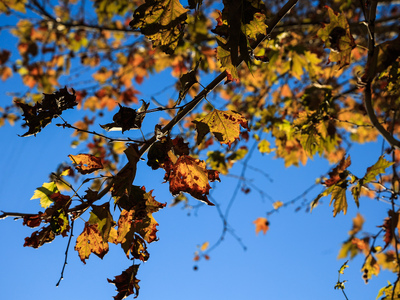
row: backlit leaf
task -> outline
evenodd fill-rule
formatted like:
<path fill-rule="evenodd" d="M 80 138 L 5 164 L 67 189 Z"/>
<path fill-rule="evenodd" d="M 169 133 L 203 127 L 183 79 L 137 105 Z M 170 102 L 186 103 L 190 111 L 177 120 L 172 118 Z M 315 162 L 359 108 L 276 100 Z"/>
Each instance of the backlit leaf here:
<path fill-rule="evenodd" d="M 203 118 L 199 118 L 193 121 L 196 125 L 197 133 L 198 131 L 197 142 L 199 145 L 202 141 L 207 133 L 212 132 L 215 137 L 221 144 L 224 143 L 230 146 L 235 140 L 239 139 L 240 135 L 240 126 L 248 130 L 247 120 L 238 113 L 231 111 L 223 111 L 215 109 Z"/>
<path fill-rule="evenodd" d="M 53 203 L 53 199 L 50 196 L 55 193 L 58 193 L 59 191 L 55 182 L 52 182 L 48 183 L 43 183 L 43 185 L 35 190 L 34 194 L 31 198 L 30 200 L 35 199 L 40 199 L 40 203 L 43 208 L 47 208 L 48 207 Z"/>
<path fill-rule="evenodd" d="M 76 169 L 82 174 L 88 174 L 103 168 L 103 164 L 102 163 L 101 158 L 95 156 L 90 154 L 79 154 L 77 155 L 69 155 L 69 157 L 76 166 Z"/>
<path fill-rule="evenodd" d="M 79 235 L 76 241 L 75 250 L 78 251 L 79 256 L 82 262 L 86 264 L 85 259 L 88 259 L 91 253 L 93 253 L 102 259 L 109 249 L 108 241 L 104 242 L 103 238 L 100 233 L 98 229 L 98 225 L 96 224 L 92 225 L 86 222 L 83 232 Z"/>
<path fill-rule="evenodd" d="M 340 14 L 335 12 L 329 7 L 326 6 L 330 20 L 330 24 L 324 24 L 324 26 L 317 32 L 317 36 L 320 37 L 327 47 L 331 49 L 330 57 L 330 61 L 337 62 L 340 68 L 350 64 L 351 54 L 352 50 L 356 45 L 352 36 L 350 32 L 350 27 L 344 14 Z"/>
<path fill-rule="evenodd" d="M 134 29 L 140 29 L 141 33 L 143 34 L 153 42 L 153 47 L 160 47 L 160 49 L 169 54 L 173 53 L 182 35 L 182 30 L 187 16 L 186 12 L 189 11 L 183 7 L 178 0 L 165 0 L 159 1 L 153 0 L 149 0 L 136 9 L 133 16 L 133 20 L 130 22 L 130 26 Z"/>
<path fill-rule="evenodd" d="M 262 217 L 258 218 L 253 222 L 255 225 L 255 229 L 257 236 L 260 231 L 261 231 L 265 234 L 269 229 L 269 225 L 270 225 L 267 219 Z"/>
<path fill-rule="evenodd" d="M 207 196 L 211 187 L 208 181 L 212 182 L 216 180 L 220 181 L 218 172 L 213 170 L 208 170 L 204 161 L 190 157 L 192 156 L 182 155 L 178 159 L 167 174 L 165 179 L 170 182 L 170 191 L 174 196 L 179 194 L 182 192 L 186 192 L 195 198 L 204 202 L 209 205 L 215 205 L 208 200 Z"/>

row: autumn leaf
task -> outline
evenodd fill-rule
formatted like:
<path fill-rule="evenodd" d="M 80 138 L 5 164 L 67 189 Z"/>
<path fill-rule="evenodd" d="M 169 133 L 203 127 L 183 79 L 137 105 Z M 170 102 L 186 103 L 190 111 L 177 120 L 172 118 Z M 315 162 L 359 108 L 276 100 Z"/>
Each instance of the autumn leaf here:
<path fill-rule="evenodd" d="M 113 116 L 113 123 L 108 123 L 100 126 L 104 129 L 108 131 L 117 131 L 121 130 L 122 132 L 133 129 L 140 129 L 144 118 L 145 117 L 145 113 L 150 104 L 142 100 L 142 106 L 137 110 L 133 109 L 129 107 L 125 107 L 118 104 L 120 108 L 118 112 Z"/>
<path fill-rule="evenodd" d="M 72 160 L 72 162 L 78 166 L 74 167 L 82 174 L 88 174 L 103 168 L 103 164 L 102 163 L 101 158 L 95 156 L 90 154 L 79 154 L 77 155 L 71 155 L 67 156 Z"/>
<path fill-rule="evenodd" d="M 224 38 L 217 36 L 218 47 L 217 48 L 217 58 L 221 69 L 226 71 L 227 73 L 227 82 L 236 81 L 240 80 L 239 79 L 239 78 L 236 66 L 233 64 L 231 56 L 231 51 L 227 50 L 227 42 Z"/>
<path fill-rule="evenodd" d="M 363 183 L 365 184 L 374 181 L 376 177 L 377 176 L 381 174 L 385 173 L 385 169 L 394 164 L 394 162 L 390 162 L 386 160 L 383 156 L 380 156 L 377 162 L 372 166 L 368 168 L 367 167 L 367 171 L 363 178 Z"/>
<path fill-rule="evenodd" d="M 196 73 L 200 63 L 200 61 L 199 60 L 196 64 L 195 68 L 184 74 L 180 77 L 180 85 L 181 85 L 179 93 L 179 97 L 175 105 L 180 105 L 181 102 L 185 97 L 190 88 L 196 83 L 198 82 L 196 77 Z"/>
<path fill-rule="evenodd" d="M 111 283 L 115 285 L 117 289 L 118 294 L 113 298 L 116 300 L 120 300 L 124 299 L 130 295 L 134 294 L 134 298 L 138 297 L 140 288 L 138 284 L 140 281 L 136 277 L 139 267 L 140 266 L 135 264 L 130 267 L 127 270 L 123 271 L 121 275 L 115 276 L 114 280 L 107 279 L 109 283 Z"/>
<path fill-rule="evenodd" d="M 93 253 L 102 259 L 109 249 L 108 242 L 104 242 L 103 238 L 101 234 L 98 229 L 98 225 L 96 224 L 93 225 L 87 222 L 86 222 L 82 233 L 78 237 L 76 241 L 75 250 L 77 251 L 82 262 L 86 264 L 85 259 L 88 259 L 91 253 Z"/>
<path fill-rule="evenodd" d="M 368 168 L 364 177 L 358 180 L 357 183 L 351 190 L 353 196 L 358 207 L 359 205 L 359 200 L 361 193 L 362 188 L 367 184 L 374 181 L 378 175 L 385 173 L 385 169 L 394 164 L 393 162 L 390 162 L 386 160 L 383 156 L 380 156 L 377 162 L 372 166 Z"/>
<path fill-rule="evenodd" d="M 198 133 L 197 138 L 197 143 L 200 144 L 204 138 L 207 133 L 212 132 L 215 137 L 221 144 L 224 143 L 230 146 L 235 140 L 239 139 L 240 135 L 240 126 L 249 130 L 247 120 L 238 113 L 231 111 L 223 111 L 215 109 L 203 118 L 199 118 L 193 121 L 192 122 L 196 125 L 196 129 Z"/>
<path fill-rule="evenodd" d="M 43 128 L 50 124 L 53 118 L 55 118 L 62 114 L 64 110 L 72 108 L 78 104 L 76 101 L 75 91 L 72 88 L 73 94 L 69 93 L 66 87 L 57 91 L 52 94 L 44 94 L 43 102 L 37 102 L 34 106 L 16 101 L 16 105 L 22 109 L 25 122 L 25 125 L 29 127 L 29 131 L 22 135 L 22 137 L 26 137 L 32 135 L 36 135 Z"/>
<path fill-rule="evenodd" d="M 351 159 L 349 155 L 347 158 L 343 157 L 337 166 L 330 172 L 329 173 L 330 178 L 325 181 L 324 184 L 325 186 L 329 187 L 334 185 L 344 178 L 341 177 L 346 176 L 346 174 L 344 174 L 345 170 L 351 165 Z"/>
<path fill-rule="evenodd" d="M 363 275 L 362 276 L 366 284 L 367 283 L 368 283 L 370 279 L 371 279 L 373 275 L 378 276 L 380 272 L 380 267 L 375 258 L 371 253 L 366 259 L 362 268 Z"/>
<path fill-rule="evenodd" d="M 204 161 L 185 155 L 181 155 L 168 173 L 166 173 L 165 180 L 170 182 L 170 191 L 174 197 L 182 192 L 186 192 L 195 198 L 204 202 L 209 205 L 215 205 L 208 200 L 207 196 L 211 188 L 208 181 L 212 182 L 216 180 L 220 181 L 218 172 L 213 170 L 208 170 Z"/>
<path fill-rule="evenodd" d="M 51 182 L 49 183 L 43 183 L 43 185 L 35 190 L 34 194 L 31 198 L 30 200 L 35 199 L 40 199 L 40 203 L 43 208 L 47 208 L 48 207 L 53 203 L 53 199 L 51 197 L 52 194 L 56 193 L 60 192 L 59 191 L 55 182 Z"/>
<path fill-rule="evenodd" d="M 326 6 L 330 20 L 330 24 L 324 24 L 322 28 L 317 32 L 317 36 L 320 37 L 327 47 L 331 49 L 330 57 L 330 61 L 338 63 L 340 69 L 345 66 L 350 64 L 351 57 L 351 53 L 352 49 L 354 49 L 356 45 L 350 31 L 350 27 L 344 14 L 335 13 L 331 8 Z"/>
<path fill-rule="evenodd" d="M 109 202 L 107 202 L 102 205 L 98 206 L 96 205 L 92 205 L 92 210 L 90 214 L 90 217 L 88 222 L 92 225 L 93 225 L 97 224 L 97 229 L 100 234 L 102 237 L 104 242 L 108 241 L 111 228 L 115 225 L 115 223 L 110 212 L 109 206 Z"/>
<path fill-rule="evenodd" d="M 348 206 L 346 196 L 346 186 L 336 185 L 333 189 L 331 193 L 331 198 L 330 205 L 331 205 L 333 201 L 333 205 L 334 209 L 333 212 L 334 218 L 339 212 L 343 211 L 344 214 L 348 213 L 347 212 L 347 208 Z"/>
<path fill-rule="evenodd" d="M 252 21 L 251 20 L 249 24 L 244 25 L 245 29 L 244 30 L 247 36 L 252 39 L 256 40 L 258 35 L 266 35 L 267 31 L 266 18 L 265 14 L 259 13 L 258 12 L 254 14 L 254 17 Z"/>
<path fill-rule="evenodd" d="M 45 244 L 45 243 L 49 243 L 53 241 L 55 237 L 55 235 L 50 226 L 46 226 L 48 227 L 44 227 L 38 231 L 33 232 L 31 236 L 32 237 L 26 237 L 25 240 L 24 247 L 28 246 L 29 247 L 38 248 Z"/>
<path fill-rule="evenodd" d="M 174 51 L 182 35 L 182 31 L 187 15 L 188 10 L 184 8 L 178 0 L 164 0 L 160 1 L 150 0 L 138 7 L 133 14 L 133 20 L 128 24 L 134 29 L 140 29 L 141 33 L 143 34 L 153 42 L 153 47 L 160 47 L 160 49 L 168 54 L 172 54 Z"/>
<path fill-rule="evenodd" d="M 266 218 L 260 217 L 253 221 L 254 225 L 255 223 L 255 229 L 257 236 L 260 231 L 262 231 L 265 235 L 268 230 L 269 230 L 269 226 L 270 224 Z"/>

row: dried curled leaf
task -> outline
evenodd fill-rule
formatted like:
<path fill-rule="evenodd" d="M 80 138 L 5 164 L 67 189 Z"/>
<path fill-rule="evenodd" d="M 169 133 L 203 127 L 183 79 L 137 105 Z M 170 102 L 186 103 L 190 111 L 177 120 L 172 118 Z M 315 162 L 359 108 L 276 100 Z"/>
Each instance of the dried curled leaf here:
<path fill-rule="evenodd" d="M 116 300 L 120 300 L 124 299 L 130 295 L 134 294 L 134 298 L 138 297 L 140 288 L 138 284 L 140 281 L 136 277 L 139 267 L 140 266 L 135 264 L 130 267 L 127 270 L 123 271 L 121 275 L 115 276 L 114 280 L 107 279 L 109 283 L 111 283 L 115 285 L 117 289 L 118 293 L 114 298 Z"/>
<path fill-rule="evenodd" d="M 34 106 L 16 101 L 15 103 L 23 110 L 23 116 L 25 121 L 25 125 L 29 127 L 29 131 L 22 135 L 22 137 L 26 137 L 32 135 L 36 135 L 43 128 L 50 124 L 53 118 L 55 118 L 62 114 L 64 110 L 72 108 L 78 104 L 76 101 L 75 91 L 72 89 L 73 94 L 69 93 L 66 87 L 52 94 L 44 94 L 43 102 L 37 102 Z"/>
<path fill-rule="evenodd" d="M 76 168 L 81 174 L 88 174 L 103 168 L 103 165 L 100 158 L 90 154 L 79 154 L 77 155 L 69 155 L 69 157 L 72 161 L 73 163 L 77 165 Z"/>

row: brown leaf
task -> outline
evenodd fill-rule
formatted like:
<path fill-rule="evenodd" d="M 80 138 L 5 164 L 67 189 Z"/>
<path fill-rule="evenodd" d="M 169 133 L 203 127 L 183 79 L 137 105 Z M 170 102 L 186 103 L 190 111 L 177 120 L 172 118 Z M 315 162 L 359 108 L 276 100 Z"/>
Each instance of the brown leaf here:
<path fill-rule="evenodd" d="M 95 156 L 90 154 L 79 154 L 77 155 L 69 155 L 69 157 L 72 161 L 73 163 L 77 165 L 76 168 L 81 174 L 88 174 L 103 168 L 103 164 L 102 163 L 101 158 Z"/>
<path fill-rule="evenodd" d="M 138 271 L 139 265 L 133 265 L 127 269 L 128 270 L 123 271 L 121 275 L 115 276 L 114 280 L 107 279 L 109 283 L 111 283 L 115 285 L 117 289 L 118 293 L 114 298 L 116 300 L 121 300 L 127 297 L 132 294 L 134 294 L 134 298 L 138 297 L 140 288 L 138 284 L 140 281 L 136 277 Z"/>
<path fill-rule="evenodd" d="M 329 173 L 330 179 L 328 179 L 323 183 L 328 187 L 329 187 L 335 184 L 341 180 L 342 179 L 340 176 L 351 164 L 351 160 L 349 155 L 347 158 L 343 157 L 338 165 L 330 172 Z"/>
<path fill-rule="evenodd" d="M 215 180 L 220 181 L 218 172 L 213 170 L 206 169 L 206 164 L 203 160 L 196 159 L 186 155 L 181 155 L 178 159 L 174 165 L 173 163 L 171 170 L 166 175 L 166 180 L 170 182 L 170 191 L 174 196 L 179 194 L 182 192 L 187 192 L 195 198 L 204 202 L 209 205 L 215 205 L 208 200 L 207 196 L 211 188 L 208 181 L 214 182 Z"/>
<path fill-rule="evenodd" d="M 52 231 L 50 226 L 46 226 L 48 227 L 44 227 L 38 231 L 33 232 L 31 236 L 32 237 L 26 237 L 25 240 L 24 247 L 29 246 L 29 247 L 38 248 L 43 245 L 43 244 L 52 242 L 54 240 L 55 236 L 54 232 Z"/>

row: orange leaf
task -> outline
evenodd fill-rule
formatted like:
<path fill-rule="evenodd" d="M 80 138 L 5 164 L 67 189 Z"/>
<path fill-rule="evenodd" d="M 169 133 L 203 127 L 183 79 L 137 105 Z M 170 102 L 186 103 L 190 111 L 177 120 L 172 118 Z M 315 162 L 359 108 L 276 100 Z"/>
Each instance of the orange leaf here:
<path fill-rule="evenodd" d="M 259 217 L 261 218 L 258 218 L 254 221 L 252 222 L 254 223 L 256 227 L 255 229 L 257 234 L 261 231 L 263 231 L 264 235 L 269 229 L 269 223 L 267 219 L 265 218 Z"/>
<path fill-rule="evenodd" d="M 186 155 L 181 155 L 178 159 L 175 164 L 173 164 L 171 171 L 165 175 L 170 184 L 170 191 L 173 195 L 177 195 L 181 192 L 187 192 L 195 198 L 204 202 L 209 205 L 215 205 L 208 200 L 207 196 L 211 188 L 208 181 L 212 182 L 216 180 L 220 181 L 218 171 L 206 169 L 206 164 L 203 160 L 196 159 Z"/>
<path fill-rule="evenodd" d="M 70 159 L 74 162 L 73 163 L 77 165 L 76 168 L 81 174 L 87 174 L 103 168 L 102 161 L 101 163 L 101 158 L 88 154 L 80 154 L 76 155 L 69 155 Z"/>

